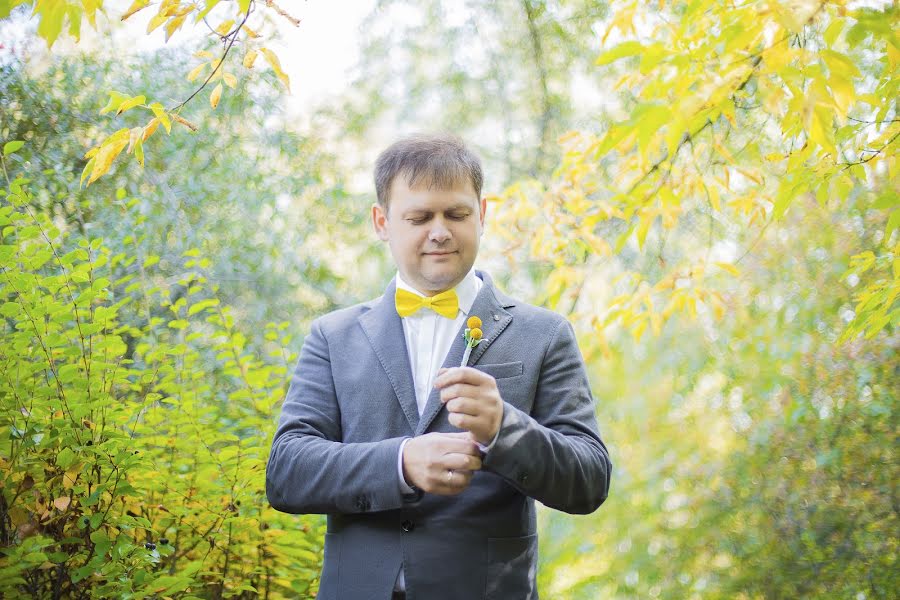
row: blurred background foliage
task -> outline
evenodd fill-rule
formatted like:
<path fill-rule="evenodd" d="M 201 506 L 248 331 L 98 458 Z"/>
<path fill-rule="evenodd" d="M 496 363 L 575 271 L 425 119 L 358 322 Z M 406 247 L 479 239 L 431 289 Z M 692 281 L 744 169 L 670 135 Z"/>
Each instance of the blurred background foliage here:
<path fill-rule="evenodd" d="M 199 128 L 155 137 L 143 168 L 123 160 L 85 190 L 78 184 L 87 151 L 103 138 L 110 122 L 97 114 L 111 90 L 184 98 L 194 89 L 183 77 L 196 63 L 183 48 L 107 57 L 102 52 L 48 53 L 34 33 L 0 56 L 0 140 L 26 142 L 4 158 L 6 192 L 0 200 L 2 289 L 2 481 L 0 589 L 7 595 L 90 597 L 314 597 L 324 520 L 283 515 L 266 507 L 262 471 L 290 369 L 311 317 L 379 294 L 394 268 L 369 229 L 371 159 L 397 134 L 442 127 L 460 133 L 484 156 L 489 227 L 479 260 L 510 293 L 565 313 L 576 325 L 597 400 L 597 416 L 614 464 L 611 498 L 593 516 L 574 516 L 541 509 L 539 586 L 546 598 L 889 598 L 900 585 L 898 574 L 897 361 L 897 71 L 896 6 L 826 3 L 661 3 L 554 1 L 461 2 L 380 0 L 359 29 L 360 59 L 341 94 L 311 109 L 302 125 L 290 119 L 275 73 L 267 72 L 227 93 L 213 112 L 201 101 L 182 114 Z M 784 30 L 785 49 L 774 62 L 768 49 Z M 756 69 L 728 75 L 744 62 Z M 116 125 L 135 126 L 123 112 Z M 710 96 L 709 82 L 727 90 Z"/>

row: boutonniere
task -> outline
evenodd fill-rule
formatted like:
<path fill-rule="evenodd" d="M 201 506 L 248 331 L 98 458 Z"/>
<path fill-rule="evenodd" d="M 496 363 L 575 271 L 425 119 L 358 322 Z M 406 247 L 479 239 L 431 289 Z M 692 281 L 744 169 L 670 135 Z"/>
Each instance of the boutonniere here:
<path fill-rule="evenodd" d="M 464 332 L 463 336 L 466 343 L 465 351 L 461 363 L 461 367 L 466 366 L 473 348 L 477 346 L 482 340 L 483 334 L 481 327 L 482 323 L 479 317 L 473 316 L 468 318 L 467 323 L 467 327 Z"/>

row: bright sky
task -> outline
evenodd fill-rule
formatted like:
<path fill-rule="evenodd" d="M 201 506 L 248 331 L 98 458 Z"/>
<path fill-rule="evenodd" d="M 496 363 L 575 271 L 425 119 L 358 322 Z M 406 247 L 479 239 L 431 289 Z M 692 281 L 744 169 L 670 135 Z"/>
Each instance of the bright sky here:
<path fill-rule="evenodd" d="M 304 1 L 280 0 L 279 5 L 301 21 L 297 28 L 281 17 L 273 18 L 282 34 L 282 41 L 270 44 L 291 80 L 291 96 L 288 102 L 292 110 L 301 111 L 321 102 L 329 95 L 340 93 L 347 83 L 347 72 L 355 64 L 358 54 L 358 29 L 363 18 L 374 9 L 375 0 L 354 0 L 350 2 L 330 2 L 326 0 L 310 0 Z M 99 37 L 86 22 L 83 26 L 82 37 L 77 46 L 64 32 L 52 48 L 53 54 L 94 48 L 98 51 L 124 52 L 185 44 L 193 47 L 198 38 L 206 33 L 202 25 L 192 27 L 189 22 L 166 44 L 163 26 L 146 35 L 147 23 L 156 12 L 153 5 L 135 14 L 123 23 L 119 19 L 131 4 L 131 0 L 106 0 L 105 5 L 109 18 L 97 17 Z M 36 20 L 32 18 L 25 22 L 0 24 L 0 42 L 7 51 L 22 37 L 35 35 Z M 254 14 L 248 24 L 265 36 L 272 26 L 261 26 L 260 14 Z M 224 9 L 234 7 L 233 3 L 223 3 L 210 14 L 214 16 Z M 273 14 L 261 1 L 258 13 Z M 215 28 L 221 19 L 211 18 L 210 22 Z M 110 31 L 115 36 L 110 49 Z M 261 56 L 258 64 L 265 65 Z"/>

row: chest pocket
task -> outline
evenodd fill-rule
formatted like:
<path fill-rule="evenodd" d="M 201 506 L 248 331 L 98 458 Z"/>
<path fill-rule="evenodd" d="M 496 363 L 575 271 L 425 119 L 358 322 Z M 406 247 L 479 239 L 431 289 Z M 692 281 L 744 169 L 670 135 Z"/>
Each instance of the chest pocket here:
<path fill-rule="evenodd" d="M 499 379 L 515 377 L 523 374 L 524 368 L 522 360 L 508 363 L 494 364 L 477 364 L 473 367 L 479 370 L 499 380 Z"/>

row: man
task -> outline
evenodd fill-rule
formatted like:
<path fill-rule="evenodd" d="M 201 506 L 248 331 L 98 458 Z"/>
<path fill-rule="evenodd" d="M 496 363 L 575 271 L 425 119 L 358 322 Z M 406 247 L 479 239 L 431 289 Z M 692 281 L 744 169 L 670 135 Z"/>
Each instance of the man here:
<path fill-rule="evenodd" d="M 487 273 L 473 270 L 486 214 L 480 162 L 456 137 L 422 135 L 401 139 L 379 155 L 375 170 L 377 201 L 371 209 L 375 231 L 389 246 L 399 272 L 381 297 L 316 319 L 306 339 L 284 403 L 267 468 L 267 496 L 274 508 L 289 513 L 327 513 L 328 521 L 318 600 L 407 600 L 536 599 L 537 542 L 534 500 L 567 513 L 588 514 L 605 502 L 612 464 L 598 433 L 587 377 L 571 326 L 558 314 L 507 297 L 495 287 Z M 483 336 L 462 368 L 468 318 L 479 317 Z"/>

